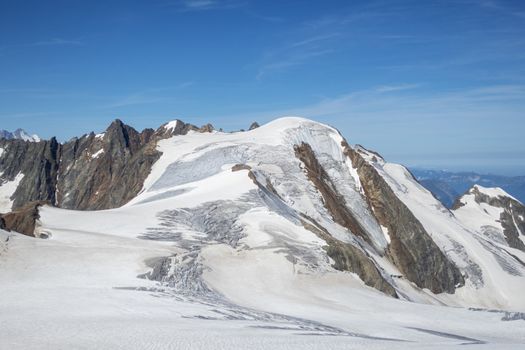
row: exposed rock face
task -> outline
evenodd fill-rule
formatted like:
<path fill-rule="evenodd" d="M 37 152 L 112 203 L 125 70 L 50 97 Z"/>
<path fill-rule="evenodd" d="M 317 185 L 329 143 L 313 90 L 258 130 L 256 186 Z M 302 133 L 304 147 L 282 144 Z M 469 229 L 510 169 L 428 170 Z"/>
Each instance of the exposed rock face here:
<path fill-rule="evenodd" d="M 395 194 L 378 172 L 357 152 L 344 143 L 345 154 L 350 157 L 351 161 L 359 176 L 369 206 L 378 223 L 387 229 L 391 240 L 387 250 L 387 256 L 407 278 L 421 288 L 427 288 L 436 293 L 448 292 L 452 294 L 457 286 L 464 284 L 464 280 L 460 272 L 455 265 L 448 260 L 417 219 Z M 367 232 L 359 223 L 347 206 L 344 199 L 337 192 L 325 169 L 320 164 L 310 146 L 305 143 L 295 146 L 296 156 L 303 162 L 308 177 L 321 194 L 326 207 L 335 221 L 372 246 L 374 245 Z M 376 267 L 364 253 L 355 246 L 337 241 L 333 241 L 326 252 L 337 262 L 335 268 L 352 271 L 358 273 L 365 283 L 386 289 L 380 285 L 385 282 L 381 277 Z M 377 153 L 372 158 L 381 158 Z"/>
<path fill-rule="evenodd" d="M 232 167 L 232 172 L 234 172 L 244 170 L 251 170 L 251 167 L 249 165 L 243 164 L 237 164 Z"/>
<path fill-rule="evenodd" d="M 18 174 L 24 174 L 23 178 L 13 195 L 13 209 L 18 208 L 29 202 L 42 200 L 48 201 L 52 204 L 56 204 L 56 191 L 57 179 L 61 150 L 61 146 L 54 137 L 50 141 L 28 142 L 21 140 L 0 140 L 0 148 L 5 149 L 0 158 L 0 181 L 13 181 Z"/>
<path fill-rule="evenodd" d="M 330 178 L 317 159 L 310 145 L 303 142 L 301 145 L 296 145 L 295 150 L 296 156 L 302 161 L 305 166 L 308 178 L 312 181 L 323 197 L 324 203 L 326 207 L 332 216 L 335 222 L 348 229 L 354 234 L 360 237 L 366 241 L 372 243 L 366 232 L 352 214 L 347 207 L 344 198 L 338 194 Z"/>
<path fill-rule="evenodd" d="M 525 245 L 520 236 L 525 237 L 525 206 L 521 203 L 513 198 L 503 193 L 500 195 L 490 195 L 484 192 L 478 185 L 474 186 L 462 196 L 457 199 L 452 209 L 457 210 L 466 204 L 465 195 L 472 195 L 476 203 L 480 204 L 484 203 L 492 207 L 502 209 L 499 218 L 493 218 L 499 222 L 503 230 L 504 238 L 510 247 L 525 251 Z"/>
<path fill-rule="evenodd" d="M 212 125 L 208 123 L 208 124 L 202 126 L 199 130 L 199 132 L 213 132 L 215 130 L 213 126 L 214 125 Z"/>
<path fill-rule="evenodd" d="M 172 121 L 164 124 L 155 132 L 159 138 L 166 138 L 177 135 L 184 135 L 191 131 L 198 131 L 198 127 L 194 125 L 186 123 L 177 119 L 177 120 Z"/>
<path fill-rule="evenodd" d="M 342 242 L 335 238 L 322 226 L 312 218 L 302 213 L 298 215 L 294 214 L 303 227 L 316 235 L 325 241 L 327 245 L 325 249 L 328 256 L 334 260 L 333 268 L 342 271 L 347 271 L 356 273 L 366 285 L 377 289 L 388 295 L 397 298 L 397 294 L 393 286 L 386 281 L 370 257 L 361 249 L 348 243 Z M 258 179 L 249 166 L 242 164 L 237 164 L 232 169 L 232 171 L 248 170 L 248 175 L 259 189 L 272 198 L 277 202 L 282 202 L 282 199 L 277 192 L 268 177 L 264 186 Z M 306 143 L 303 147 L 310 147 Z"/>
<path fill-rule="evenodd" d="M 256 122 L 254 122 L 250 125 L 249 130 L 253 130 L 260 127 L 260 125 Z"/>
<path fill-rule="evenodd" d="M 15 231 L 23 234 L 29 236 L 34 236 L 35 229 L 36 223 L 39 218 L 38 208 L 42 205 L 46 204 L 46 202 L 38 201 L 29 203 L 18 209 L 12 212 L 5 214 L 0 215 L 0 228 L 9 231 Z"/>
<path fill-rule="evenodd" d="M 347 156 L 351 159 L 353 166 L 357 171 L 367 200 L 372 209 L 375 216 L 380 224 L 387 228 L 391 241 L 388 248 L 387 254 L 390 259 L 408 279 L 421 288 L 427 288 L 436 293 L 446 292 L 453 293 L 456 287 L 464 284 L 464 280 L 460 272 L 454 264 L 449 261 L 434 242 L 418 220 L 413 214 L 395 194 L 373 165 L 366 161 L 360 153 L 359 149 L 355 150 L 343 143 Z M 380 157 L 378 154 L 373 157 Z"/>
<path fill-rule="evenodd" d="M 155 161 L 160 157 L 160 152 L 156 150 L 156 145 L 159 140 L 173 136 L 185 134 L 191 131 L 211 132 L 214 128 L 209 124 L 201 128 L 179 121 L 175 121 L 161 126 L 158 130 L 148 129 L 139 132 L 116 119 L 103 134 L 96 135 L 92 133 L 61 144 L 54 138 L 48 141 L 34 142 L 27 142 L 20 140 L 0 140 L 0 148 L 4 149 L 0 156 L 0 181 L 13 181 L 18 174 L 24 175 L 12 198 L 13 202 L 12 210 L 19 208 L 32 201 L 45 201 L 52 205 L 68 209 L 93 210 L 113 208 L 122 206 L 138 194 Z"/>
<path fill-rule="evenodd" d="M 97 136 L 92 133 L 79 139 L 74 139 L 63 145 L 57 190 L 58 194 L 56 205 L 64 208 L 79 209 L 105 209 L 121 206 L 134 197 L 142 189 L 143 182 L 149 173 L 154 162 L 160 157 L 160 153 L 155 149 L 156 141 L 155 132 L 151 129 L 146 129 L 140 133 L 116 119 L 102 136 Z"/>
<path fill-rule="evenodd" d="M 330 235 L 328 231 L 324 229 L 317 224 L 312 224 L 303 219 L 303 226 L 310 231 L 314 233 L 327 242 L 326 252 L 328 256 L 332 258 L 335 263 L 333 267 L 338 270 L 343 271 L 348 271 L 356 273 L 366 285 L 378 289 L 386 294 L 397 298 L 397 294 L 394 288 L 386 281 L 370 258 L 360 249 L 350 244 L 339 241 Z"/>

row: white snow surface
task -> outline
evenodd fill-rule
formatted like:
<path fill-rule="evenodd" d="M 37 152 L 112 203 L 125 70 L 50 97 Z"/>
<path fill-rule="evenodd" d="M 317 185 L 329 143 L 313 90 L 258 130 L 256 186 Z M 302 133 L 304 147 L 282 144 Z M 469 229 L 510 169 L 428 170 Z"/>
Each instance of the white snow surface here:
<path fill-rule="evenodd" d="M 0 348 L 13 349 L 238 349 L 434 349 L 489 348 L 521 349 L 525 339 L 524 315 L 517 312 L 474 310 L 466 306 L 487 306 L 525 312 L 522 304 L 500 302 L 507 299 L 499 294 L 490 297 L 471 288 L 456 295 L 434 295 L 427 291 L 418 291 L 406 280 L 400 279 L 397 285 L 412 301 L 391 298 L 367 286 L 354 274 L 334 270 L 324 250 L 325 242 L 300 224 L 298 213 L 307 214 L 341 240 L 352 242 L 356 239 L 349 231 L 333 222 L 319 195 L 306 176 L 294 154 L 293 145 L 308 142 L 349 207 L 373 238 L 379 252 L 387 246 L 387 235 L 367 210 L 357 181 L 341 148 L 342 138 L 335 129 L 301 118 L 291 117 L 281 119 L 247 132 L 203 134 L 193 133 L 161 141 L 158 147 L 163 154 L 155 164 L 139 195 L 124 207 L 102 211 L 74 211 L 48 207 L 41 208 L 37 235 L 46 234 L 50 239 L 36 239 L 0 230 Z M 413 204 L 433 210 L 427 217 L 415 211 L 436 240 L 444 245 L 454 238 L 463 246 L 474 245 L 468 255 L 479 263 L 492 257 L 484 253 L 474 233 L 464 228 L 452 215 L 429 198 L 426 192 L 399 167 L 386 163 L 377 167 L 413 211 Z M 263 185 L 269 179 L 283 202 L 274 202 L 271 196 L 260 192 L 246 169 L 232 172 L 232 165 L 247 164 L 256 178 Z M 495 278 L 489 284 L 513 282 L 509 289 L 502 289 L 512 300 L 512 287 L 523 291 L 523 283 Z M 400 274 L 395 267 L 377 254 L 376 258 L 388 274 Z M 138 276 L 160 270 L 162 281 Z M 448 217 L 442 227 L 433 221 Z M 415 195 L 415 202 L 409 202 L 408 193 Z M 483 265 L 485 273 L 492 279 L 491 271 Z"/>
<path fill-rule="evenodd" d="M 166 130 L 170 131 L 174 130 L 177 126 L 178 122 L 178 120 L 175 120 L 171 121 L 165 124 L 164 127 Z"/>
<path fill-rule="evenodd" d="M 514 200 L 519 202 L 519 201 L 504 190 L 502 188 L 498 187 L 489 187 L 489 188 L 481 186 L 476 184 L 475 186 L 474 184 L 474 188 L 478 189 L 480 192 L 485 194 L 489 196 L 490 197 L 508 197 Z"/>
<path fill-rule="evenodd" d="M 97 151 L 91 155 L 91 158 L 94 159 L 98 158 L 98 157 L 104 153 L 104 149 L 101 149 Z"/>
<path fill-rule="evenodd" d="M 503 232 L 503 228 L 500 222 L 500 217 L 504 209 L 493 206 L 487 203 L 477 203 L 471 189 L 468 193 L 462 196 L 460 200 L 463 205 L 454 210 L 454 215 L 466 226 L 473 230 L 480 232 L 486 232 L 487 234 L 497 235 L 497 237 L 493 237 L 493 239 L 497 239 L 501 244 L 506 244 Z M 484 188 L 477 185 L 475 187 L 482 193 L 489 195 L 490 197 L 505 196 L 501 193 L 501 189 Z"/>
<path fill-rule="evenodd" d="M 508 246 L 504 233 L 504 229 L 501 223 L 501 216 L 505 209 L 491 205 L 487 203 L 476 203 L 474 189 L 476 189 L 480 192 L 487 195 L 492 198 L 497 197 L 507 197 L 518 201 L 500 188 L 487 188 L 476 185 L 460 198 L 461 206 L 454 210 L 454 215 L 467 227 L 475 231 L 480 232 L 490 240 L 501 246 Z M 525 242 L 525 235 L 520 228 L 512 215 L 513 222 L 521 240 Z M 519 215 L 518 220 L 523 220 Z"/>
<path fill-rule="evenodd" d="M 2 183 L 0 179 L 0 213 L 5 213 L 10 212 L 13 204 L 11 197 L 16 190 L 21 180 L 23 179 L 24 175 L 20 173 L 11 181 L 7 181 Z"/>

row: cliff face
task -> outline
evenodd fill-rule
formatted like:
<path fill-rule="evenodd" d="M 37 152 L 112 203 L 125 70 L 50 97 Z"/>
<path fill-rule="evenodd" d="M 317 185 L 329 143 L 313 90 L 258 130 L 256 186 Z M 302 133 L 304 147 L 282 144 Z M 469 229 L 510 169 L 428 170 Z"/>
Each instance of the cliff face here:
<path fill-rule="evenodd" d="M 391 260 L 408 279 L 420 287 L 429 289 L 435 293 L 447 292 L 452 293 L 457 286 L 464 284 L 463 277 L 455 265 L 448 260 L 415 216 L 395 194 L 387 183 L 370 162 L 366 160 L 360 148 L 352 149 L 344 142 L 345 152 L 350 159 L 359 176 L 365 195 L 374 215 L 380 224 L 385 228 L 390 239 L 390 243 L 387 250 L 387 255 Z M 383 160 L 379 155 L 372 155 L 371 162 Z"/>
<path fill-rule="evenodd" d="M 396 290 L 385 278 L 371 257 L 367 255 L 366 251 L 360 244 L 355 245 L 338 240 L 324 227 L 318 222 L 304 213 L 300 213 L 297 218 L 304 228 L 313 233 L 325 241 L 327 245 L 325 249 L 326 253 L 334 262 L 333 266 L 336 270 L 356 273 L 365 284 L 393 297 L 397 297 Z M 330 178 L 317 159 L 310 145 L 303 143 L 294 147 L 296 155 L 305 165 L 308 178 L 316 187 L 323 197 L 325 205 L 335 221 L 343 225 L 351 222 L 350 226 L 354 229 L 359 228 L 359 234 L 369 240 L 364 231 L 346 207 L 345 199 L 336 193 Z M 256 175 L 251 171 L 251 167 L 244 164 L 236 164 L 231 171 L 249 170 L 249 176 L 256 185 L 268 196 L 272 197 L 275 202 L 282 203 L 283 199 L 277 192 L 268 178 L 265 185 L 258 181 Z"/>
<path fill-rule="evenodd" d="M 57 199 L 57 205 L 66 208 L 86 210 L 111 208 L 123 205 L 137 194 L 142 187 L 143 182 L 149 173 L 153 163 L 159 158 L 160 154 L 155 148 L 156 142 L 159 138 L 153 130 L 149 129 L 139 132 L 117 120 L 113 122 L 103 135 L 88 134 L 79 139 L 74 139 L 63 145 L 60 170 L 58 176 Z"/>
<path fill-rule="evenodd" d="M 21 140 L 0 139 L 0 172 L 0 184 L 14 181 L 17 177 L 23 176 L 15 190 L 10 196 L 12 203 L 11 209 L 15 210 L 32 201 L 45 201 L 60 208 L 83 210 L 96 210 L 113 208 L 122 206 L 138 194 L 155 161 L 160 157 L 160 152 L 156 150 L 156 145 L 159 140 L 176 135 L 182 135 L 192 131 L 208 132 L 214 130 L 210 124 L 200 129 L 193 125 L 175 121 L 161 126 L 158 130 L 146 129 L 140 132 L 116 119 L 104 133 L 97 135 L 91 133 L 61 144 L 54 138 L 48 141 L 28 142 Z"/>
<path fill-rule="evenodd" d="M 24 175 L 23 176 L 11 197 L 13 209 L 19 208 L 29 202 L 41 200 L 56 204 L 56 195 L 57 177 L 60 159 L 61 150 L 61 146 L 54 137 L 51 140 L 38 142 L 29 142 L 21 140 L 0 140 L 0 147 L 3 151 L 0 156 L 0 183 L 15 181 L 17 176 Z"/>
<path fill-rule="evenodd" d="M 390 239 L 386 252 L 387 257 L 403 274 L 407 279 L 421 288 L 427 288 L 436 293 L 448 292 L 453 293 L 455 288 L 464 284 L 464 279 L 456 266 L 448 260 L 410 210 L 405 206 L 378 172 L 359 152 L 359 147 L 355 150 L 343 141 L 342 146 L 346 155 L 351 159 L 352 165 L 356 170 L 370 211 L 381 226 L 385 228 Z M 369 234 L 349 209 L 345 200 L 337 191 L 326 170 L 321 166 L 309 144 L 304 143 L 295 146 L 296 156 L 303 162 L 307 176 L 322 196 L 324 204 L 334 221 L 344 227 L 374 248 L 374 243 Z M 345 244 L 336 240 L 323 237 L 329 244 L 327 252 L 336 262 L 336 268 L 356 272 L 366 283 L 384 289 L 385 282 L 377 270 L 369 266 L 369 258 L 355 246 Z M 376 246 L 376 252 L 382 253 Z M 380 155 L 373 155 L 378 159 Z"/>
<path fill-rule="evenodd" d="M 328 174 L 318 161 L 310 145 L 304 142 L 295 146 L 295 152 L 297 157 L 303 162 L 308 178 L 315 186 L 322 196 L 325 205 L 335 222 L 336 222 L 367 242 L 373 245 L 372 241 L 364 229 L 349 210 L 344 198 L 338 194 Z"/>
<path fill-rule="evenodd" d="M 31 202 L 24 205 L 24 206 L 6 214 L 0 214 L 0 228 L 9 231 L 15 231 L 23 234 L 29 236 L 35 236 L 34 232 L 37 224 L 37 220 L 40 218 L 38 208 L 43 205 L 49 203 L 42 201 L 35 202 Z M 45 237 L 39 236 L 42 238 L 47 238 Z"/>

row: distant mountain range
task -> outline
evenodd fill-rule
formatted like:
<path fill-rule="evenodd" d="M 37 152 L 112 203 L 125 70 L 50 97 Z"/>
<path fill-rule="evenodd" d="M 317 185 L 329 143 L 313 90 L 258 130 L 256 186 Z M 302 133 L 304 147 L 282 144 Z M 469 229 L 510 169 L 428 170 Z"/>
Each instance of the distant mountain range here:
<path fill-rule="evenodd" d="M 486 187 L 500 187 L 523 203 L 525 202 L 525 176 L 506 176 L 485 174 L 480 174 L 473 172 L 451 172 L 439 170 L 433 170 L 413 168 L 409 169 L 419 182 L 434 194 L 446 207 L 451 208 L 455 200 L 476 184 Z"/>
<path fill-rule="evenodd" d="M 5 130 L 0 130 L 0 139 L 8 139 L 6 140 L 18 139 L 26 141 L 34 142 L 38 142 L 42 139 L 37 135 L 31 135 L 24 130 L 20 128 L 12 132 Z"/>

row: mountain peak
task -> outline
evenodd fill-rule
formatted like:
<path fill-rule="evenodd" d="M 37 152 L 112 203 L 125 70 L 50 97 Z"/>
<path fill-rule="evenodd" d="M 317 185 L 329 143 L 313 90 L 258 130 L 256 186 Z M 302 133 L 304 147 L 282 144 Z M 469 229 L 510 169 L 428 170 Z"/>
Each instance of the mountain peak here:
<path fill-rule="evenodd" d="M 178 125 L 184 124 L 181 120 L 177 119 L 170 121 L 162 125 L 161 128 L 163 128 L 169 131 L 172 131 L 176 129 Z"/>
<path fill-rule="evenodd" d="M 497 242 L 520 250 L 525 251 L 525 237 L 523 237 L 525 230 L 525 206 L 502 189 L 498 187 L 489 188 L 478 185 L 475 185 L 462 196 L 457 199 L 453 207 L 453 211 L 456 217 L 473 230 L 480 232 L 485 236 Z"/>
<path fill-rule="evenodd" d="M 483 194 L 487 196 L 492 198 L 503 197 L 507 197 L 514 200 L 518 201 L 517 199 L 512 196 L 500 187 L 486 187 L 476 184 L 469 191 L 469 193 L 474 193 L 472 194 L 478 193 Z"/>
<path fill-rule="evenodd" d="M 15 132 L 10 132 L 6 130 L 0 130 L 0 139 L 9 139 L 7 140 L 17 139 L 32 142 L 37 142 L 41 141 L 40 137 L 37 135 L 31 135 L 24 130 L 20 128 L 19 128 L 14 131 Z"/>

